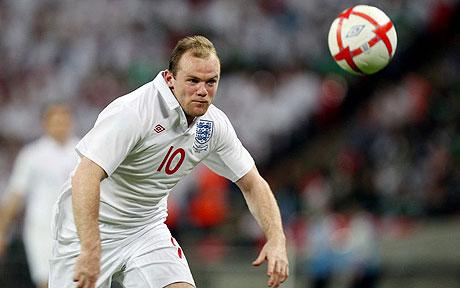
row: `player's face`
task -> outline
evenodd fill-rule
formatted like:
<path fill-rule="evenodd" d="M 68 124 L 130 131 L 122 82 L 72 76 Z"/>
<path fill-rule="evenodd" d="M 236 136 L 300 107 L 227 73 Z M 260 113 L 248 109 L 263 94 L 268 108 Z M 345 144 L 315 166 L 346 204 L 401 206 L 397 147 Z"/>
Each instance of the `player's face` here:
<path fill-rule="evenodd" d="M 72 128 L 72 118 L 70 108 L 64 105 L 54 105 L 49 107 L 44 116 L 43 123 L 45 132 L 51 137 L 60 143 L 64 143 L 70 135 Z"/>
<path fill-rule="evenodd" d="M 168 70 L 165 76 L 166 81 L 183 109 L 189 121 L 196 117 L 204 115 L 212 102 L 217 90 L 220 72 L 220 64 L 216 55 L 212 54 L 207 58 L 202 58 L 194 57 L 189 51 L 183 55 L 179 61 L 178 70 L 175 77 Z"/>

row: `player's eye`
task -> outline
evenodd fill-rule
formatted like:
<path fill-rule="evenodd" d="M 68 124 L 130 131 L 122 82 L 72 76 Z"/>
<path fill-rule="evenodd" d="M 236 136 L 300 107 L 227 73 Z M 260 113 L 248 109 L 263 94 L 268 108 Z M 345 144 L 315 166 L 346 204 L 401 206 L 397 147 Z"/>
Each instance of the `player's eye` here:
<path fill-rule="evenodd" d="M 209 80 L 205 83 L 210 86 L 213 86 L 218 82 L 214 79 L 210 80 Z"/>
<path fill-rule="evenodd" d="M 192 79 L 188 79 L 188 82 L 191 84 L 195 84 L 199 83 L 199 80 L 198 79 L 190 78 Z"/>

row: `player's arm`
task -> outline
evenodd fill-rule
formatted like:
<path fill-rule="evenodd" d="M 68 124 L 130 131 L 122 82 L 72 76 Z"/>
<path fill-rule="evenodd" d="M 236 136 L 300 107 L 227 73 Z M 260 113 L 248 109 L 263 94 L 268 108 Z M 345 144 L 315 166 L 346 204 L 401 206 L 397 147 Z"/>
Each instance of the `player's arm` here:
<path fill-rule="evenodd" d="M 77 287 L 91 288 L 95 287 L 95 284 L 100 271 L 100 237 L 98 220 L 99 212 L 100 186 L 101 180 L 107 176 L 104 170 L 95 163 L 83 156 L 72 179 L 72 199 L 73 213 L 76 226 L 81 245 L 81 249 L 80 254 L 75 265 L 75 270 L 74 281 L 77 282 Z"/>
<path fill-rule="evenodd" d="M 0 205 L 0 258 L 2 257 L 5 251 L 7 243 L 7 240 L 6 240 L 9 228 L 12 222 L 16 217 L 23 207 L 23 197 L 21 193 L 10 193 Z"/>
<path fill-rule="evenodd" d="M 243 193 L 249 209 L 266 235 L 267 241 L 253 265 L 257 266 L 261 264 L 266 260 L 268 263 L 268 268 L 267 273 L 269 277 L 268 284 L 271 287 L 278 287 L 280 283 L 284 282 L 287 278 L 289 273 L 288 266 L 288 261 L 286 247 L 286 239 L 283 231 L 281 218 L 278 206 L 271 190 L 268 184 L 260 175 L 255 165 L 249 172 L 236 182 L 236 183 Z"/>

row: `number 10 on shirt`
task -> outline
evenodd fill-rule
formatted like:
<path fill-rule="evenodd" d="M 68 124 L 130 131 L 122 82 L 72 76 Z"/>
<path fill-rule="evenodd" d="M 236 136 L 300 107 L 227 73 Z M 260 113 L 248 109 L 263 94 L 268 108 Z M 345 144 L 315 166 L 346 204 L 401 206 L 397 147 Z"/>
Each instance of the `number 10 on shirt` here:
<path fill-rule="evenodd" d="M 157 170 L 159 173 L 163 168 L 164 166 L 165 170 L 165 174 L 171 175 L 178 171 L 178 170 L 182 164 L 185 158 L 185 153 L 184 149 L 180 148 L 178 148 L 173 151 L 174 147 L 175 146 L 171 146 L 168 151 L 167 153 Z M 176 164 L 172 168 L 172 163 L 174 159 L 175 159 L 178 154 L 180 157 Z"/>

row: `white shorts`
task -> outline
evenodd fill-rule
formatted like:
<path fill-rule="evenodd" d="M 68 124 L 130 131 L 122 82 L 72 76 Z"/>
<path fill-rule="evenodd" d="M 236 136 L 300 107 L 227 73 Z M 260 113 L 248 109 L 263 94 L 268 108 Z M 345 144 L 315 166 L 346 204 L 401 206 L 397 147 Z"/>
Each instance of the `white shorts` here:
<path fill-rule="evenodd" d="M 48 227 L 43 228 L 37 225 L 35 226 L 30 225 L 25 227 L 23 240 L 24 244 L 29 268 L 32 280 L 36 284 L 48 283 L 49 267 L 49 259 L 51 254 L 52 248 L 52 238 L 49 231 Z"/>
<path fill-rule="evenodd" d="M 144 229 L 125 239 L 111 242 L 103 241 L 101 252 L 101 270 L 96 287 L 101 288 L 109 288 L 113 279 L 126 288 L 144 287 L 161 288 L 173 283 L 185 282 L 195 286 L 193 278 L 186 259 L 181 247 L 171 235 L 167 225 L 163 224 L 154 228 Z M 49 288 L 75 288 L 73 278 L 75 261 L 79 254 L 80 246 L 78 241 L 63 241 L 55 240 L 50 265 L 50 271 Z"/>

